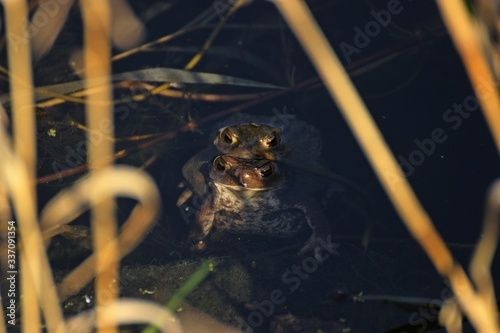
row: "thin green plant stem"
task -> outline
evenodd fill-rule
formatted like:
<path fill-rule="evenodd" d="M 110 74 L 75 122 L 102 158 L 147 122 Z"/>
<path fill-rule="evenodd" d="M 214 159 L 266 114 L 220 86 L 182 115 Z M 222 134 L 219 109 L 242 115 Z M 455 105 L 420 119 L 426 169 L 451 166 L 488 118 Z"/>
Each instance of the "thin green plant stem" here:
<path fill-rule="evenodd" d="M 191 276 L 186 283 L 183 284 L 179 289 L 172 297 L 165 306 L 166 309 L 172 312 L 176 311 L 188 295 L 192 293 L 195 288 L 202 283 L 209 273 L 213 271 L 215 265 L 212 261 L 208 260 L 203 262 L 200 266 Z M 157 328 L 152 325 L 150 325 L 142 331 L 145 333 L 153 333 L 157 332 Z"/>

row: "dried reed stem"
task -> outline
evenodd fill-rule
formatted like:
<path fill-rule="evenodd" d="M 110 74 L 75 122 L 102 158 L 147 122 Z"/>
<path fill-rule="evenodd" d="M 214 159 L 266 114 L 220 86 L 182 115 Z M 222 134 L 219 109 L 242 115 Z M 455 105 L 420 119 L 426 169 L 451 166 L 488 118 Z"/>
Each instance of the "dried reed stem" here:
<path fill-rule="evenodd" d="M 22 332 L 40 332 L 41 324 L 39 301 L 43 302 L 43 282 L 39 273 L 43 271 L 50 272 L 47 259 L 43 250 L 40 233 L 36 217 L 35 170 L 36 155 L 35 140 L 35 120 L 33 104 L 33 92 L 31 72 L 31 58 L 30 41 L 26 35 L 28 11 L 26 1 L 3 0 L 4 5 L 7 35 L 9 39 L 7 50 L 10 72 L 10 88 L 12 96 L 12 109 L 15 155 L 11 153 L 8 145 L 10 141 L 4 132 L 2 142 L 3 158 L 10 156 L 12 160 L 7 162 L 3 165 L 4 177 L 3 183 L 7 185 L 7 190 L 13 199 L 17 218 L 19 233 L 24 246 L 19 249 L 21 264 L 21 290 L 23 298 L 21 302 L 22 312 Z M 56 327 L 63 319 L 57 302 L 45 308 L 46 318 L 48 327 L 56 331 Z M 19 168 L 10 170 L 8 176 L 6 168 L 9 162 L 11 167 L 17 163 Z"/>
<path fill-rule="evenodd" d="M 491 274 L 491 265 L 498 245 L 499 229 L 500 203 L 500 180 L 497 180 L 491 187 L 488 194 L 485 210 L 485 214 L 481 238 L 471 260 L 470 267 L 470 274 L 476 286 L 479 295 L 490 309 L 488 309 L 491 316 L 497 316 L 498 312 L 493 282 Z"/>
<path fill-rule="evenodd" d="M 110 78 L 110 23 L 111 19 L 110 4 L 108 0 L 88 0 L 80 2 L 84 26 L 84 74 L 86 87 L 90 88 L 96 85 L 102 86 L 102 90 L 89 96 L 86 106 L 86 113 L 89 131 L 87 137 L 91 175 L 96 176 L 101 170 L 110 165 L 111 158 L 113 154 L 113 145 L 107 140 L 96 140 L 92 134 L 98 133 L 100 137 L 113 137 L 113 121 L 111 109 L 112 92 Z M 96 280 L 95 285 L 96 303 L 98 307 L 114 303 L 118 294 L 119 278 L 118 267 L 119 253 L 118 244 L 116 238 L 117 230 L 113 199 L 107 199 L 98 203 L 94 203 L 91 209 L 91 224 L 93 244 L 96 255 Z M 104 329 L 105 314 L 101 312 L 96 312 L 97 326 L 100 332 L 116 333 L 116 327 L 109 326 Z"/>
<path fill-rule="evenodd" d="M 52 0 L 40 0 L 39 6 L 33 15 L 31 24 L 30 25 L 30 31 L 36 30 L 37 32 L 31 40 L 32 48 L 34 57 L 37 61 L 50 51 L 65 22 L 71 7 L 72 7 L 74 0 L 70 0 L 67 2 L 57 3 Z M 48 10 L 51 10 L 51 19 L 46 18 Z M 37 20 L 39 16 L 41 21 Z M 43 26 L 40 22 L 44 22 Z"/>
<path fill-rule="evenodd" d="M 449 32 L 461 57 L 493 137 L 498 150 L 500 153 L 500 96 L 498 92 L 498 82 L 495 82 L 486 57 L 482 41 L 489 42 L 482 36 L 479 26 L 468 13 L 465 3 L 458 1 L 448 1 L 438 0 L 437 3 Z M 500 184 L 498 180 L 492 187 L 489 193 L 483 232 L 483 237 L 479 243 L 470 264 L 470 271 L 477 288 L 478 295 L 486 305 L 489 316 L 496 317 L 498 312 L 490 269 L 494 254 L 498 244 L 498 216 L 500 201 Z M 495 88 L 487 93 L 480 88 L 486 86 Z M 489 47 L 488 50 L 498 50 L 494 47 Z M 500 330 L 497 322 L 496 330 Z M 496 17 L 497 23 L 500 18 Z"/>
<path fill-rule="evenodd" d="M 122 325 L 142 323 L 149 323 L 159 328 L 161 332 L 170 333 L 182 333 L 183 331 L 179 319 L 170 312 L 159 305 L 149 301 L 134 299 L 121 299 L 102 308 L 81 313 L 76 316 L 69 321 L 69 325 L 75 332 L 84 333 L 92 333 L 95 324 L 93 318 L 96 312 L 103 311 L 103 318 L 106 318 L 108 326 L 117 323 Z"/>
<path fill-rule="evenodd" d="M 484 114 L 498 150 L 500 153 L 500 97 L 498 93 L 498 88 L 491 72 L 484 54 L 478 27 L 467 12 L 466 3 L 462 1 L 454 0 L 438 0 L 437 3 L 449 32 L 461 57 L 471 82 Z M 482 89 L 485 85 L 488 87 L 495 87 L 493 93 L 486 92 Z"/>
<path fill-rule="evenodd" d="M 12 199 L 17 218 L 18 226 L 23 242 L 23 247 L 19 251 L 22 262 L 26 267 L 24 279 L 32 276 L 38 277 L 21 286 L 30 288 L 21 290 L 23 297 L 23 304 L 34 297 L 35 301 L 29 304 L 28 310 L 34 309 L 35 313 L 22 313 L 22 326 L 23 332 L 39 332 L 41 328 L 40 322 L 33 324 L 29 323 L 25 327 L 25 321 L 40 319 L 37 298 L 42 305 L 48 330 L 52 332 L 66 332 L 58 298 L 52 278 L 49 264 L 42 241 L 34 205 L 29 199 L 31 182 L 29 181 L 28 173 L 23 162 L 10 148 L 10 140 L 4 127 L 0 125 L 0 154 L 2 158 L 0 172 L 1 183 L 6 186 L 7 192 Z M 32 292 L 34 295 L 25 295 L 27 291 Z M 26 310 L 23 305 L 22 311 Z"/>
<path fill-rule="evenodd" d="M 140 242 L 159 216 L 160 206 L 160 196 L 153 179 L 145 173 L 129 167 L 118 166 L 113 168 L 108 168 L 96 175 L 82 179 L 72 187 L 61 192 L 48 203 L 41 218 L 41 226 L 43 230 L 50 230 L 55 226 L 67 224 L 84 212 L 90 203 L 97 203 L 118 195 L 135 199 L 141 204 L 134 208 L 129 218 L 124 224 L 118 239 L 120 254 L 121 258 L 129 253 Z M 62 301 L 77 292 L 91 280 L 96 273 L 96 254 L 93 254 L 67 276 L 59 286 L 59 295 Z M 108 250 L 104 248 L 104 253 Z"/>
<path fill-rule="evenodd" d="M 385 190 L 400 216 L 412 234 L 419 242 L 439 272 L 450 280 L 454 292 L 462 308 L 480 332 L 498 332 L 498 325 L 497 320 L 489 315 L 488 306 L 478 298 L 470 282 L 462 268 L 454 262 L 450 252 L 439 235 L 400 169 L 397 162 L 391 153 L 381 134 L 339 60 L 331 48 L 304 2 L 300 0 L 274 0 L 276 5 L 303 46 L 318 71 L 331 95 L 337 103 L 343 115 L 369 160 Z"/>

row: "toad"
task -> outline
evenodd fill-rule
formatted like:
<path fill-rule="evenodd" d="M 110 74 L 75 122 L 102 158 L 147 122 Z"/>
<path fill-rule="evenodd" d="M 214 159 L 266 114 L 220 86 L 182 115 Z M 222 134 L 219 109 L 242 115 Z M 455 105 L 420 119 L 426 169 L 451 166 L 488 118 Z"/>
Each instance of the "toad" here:
<path fill-rule="evenodd" d="M 261 235 L 285 238 L 292 237 L 308 226 L 312 229 L 312 235 L 301 250 L 299 255 L 313 249 L 318 259 L 320 249 L 321 239 L 325 239 L 329 232 L 328 224 L 321 208 L 316 202 L 309 197 L 292 191 L 286 182 L 287 176 L 274 161 L 263 159 L 247 160 L 228 155 L 218 155 L 213 160 L 209 176 L 211 193 L 204 202 L 197 216 L 196 222 L 191 230 L 190 239 L 196 243 L 196 250 L 204 250 L 205 246 L 204 239 L 213 229 L 232 233 Z"/>
<path fill-rule="evenodd" d="M 191 239 L 198 242 L 197 248 L 202 249 L 205 245 L 203 240 L 213 228 L 234 233 L 257 234 L 280 237 L 291 237 L 308 225 L 313 232 L 311 237 L 300 253 L 312 249 L 320 238 L 328 233 L 328 224 L 319 205 L 313 200 L 313 194 L 321 187 L 316 176 L 303 170 L 312 168 L 324 170 L 321 164 L 317 161 L 321 150 L 321 141 L 319 133 L 313 126 L 294 118 L 282 119 L 242 114 L 238 114 L 216 125 L 211 135 L 214 139 L 213 143 L 192 157 L 183 168 L 183 175 L 196 195 L 193 199 L 193 205 L 200 209 L 190 235 Z M 186 190 L 177 202 L 178 206 L 182 206 L 192 193 Z M 193 214 L 194 208 L 186 214 Z"/>
<path fill-rule="evenodd" d="M 261 124 L 249 123 L 251 124 L 229 126 L 219 129 L 214 142 L 214 146 L 219 152 L 245 159 L 263 159 L 274 160 L 281 159 L 285 153 L 288 146 L 281 139 L 283 132 L 280 128 Z"/>

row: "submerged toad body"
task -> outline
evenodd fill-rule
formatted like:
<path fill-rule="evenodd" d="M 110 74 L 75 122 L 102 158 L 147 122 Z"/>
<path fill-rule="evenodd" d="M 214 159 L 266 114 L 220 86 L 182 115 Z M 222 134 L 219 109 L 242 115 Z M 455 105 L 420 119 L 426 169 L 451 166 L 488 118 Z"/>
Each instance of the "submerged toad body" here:
<path fill-rule="evenodd" d="M 285 161 L 309 167 L 316 167 L 321 144 L 318 131 L 311 126 L 299 120 L 291 119 L 281 127 L 274 126 L 267 117 L 253 117 L 251 123 L 246 115 L 239 115 L 230 119 L 224 124 L 219 124 L 214 143 L 190 159 L 183 168 L 183 174 L 193 190 L 203 202 L 189 237 L 198 243 L 198 248 L 204 248 L 204 238 L 214 229 L 243 234 L 254 234 L 279 237 L 289 237 L 308 227 L 312 230 L 312 236 L 301 251 L 313 249 L 319 239 L 329 234 L 328 224 L 320 206 L 313 199 L 311 187 L 305 186 L 311 178 L 306 172 L 292 168 Z"/>
<path fill-rule="evenodd" d="M 328 225 L 320 207 L 314 201 L 291 192 L 286 183 L 286 176 L 275 162 L 267 160 L 246 160 L 227 155 L 220 155 L 213 159 L 212 166 L 209 175 L 212 192 L 211 197 L 204 202 L 197 217 L 197 222 L 191 231 L 190 238 L 197 243 L 199 250 L 205 246 L 203 239 L 214 229 L 234 233 L 262 235 L 280 237 L 292 237 L 309 225 L 313 233 L 301 252 L 312 249 L 317 245 L 317 239 L 328 235 Z"/>

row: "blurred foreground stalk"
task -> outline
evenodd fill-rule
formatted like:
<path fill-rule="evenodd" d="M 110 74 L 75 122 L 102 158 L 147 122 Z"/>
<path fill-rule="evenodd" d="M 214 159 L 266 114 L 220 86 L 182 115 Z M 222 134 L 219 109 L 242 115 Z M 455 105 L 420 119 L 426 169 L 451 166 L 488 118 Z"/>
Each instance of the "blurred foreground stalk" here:
<path fill-rule="evenodd" d="M 36 157 L 35 146 L 35 117 L 33 107 L 33 97 L 31 69 L 31 52 L 29 39 L 24 37 L 27 30 L 28 7 L 25 1 L 2 0 L 5 13 L 6 29 L 11 37 L 15 37 L 16 42 L 8 43 L 7 48 L 8 63 L 10 71 L 10 89 L 12 97 L 13 143 L 15 152 L 10 151 L 9 142 L 6 133 L 2 141 L 3 159 L 11 155 L 11 160 L 2 164 L 2 182 L 13 201 L 17 219 L 18 232 L 22 237 L 17 239 L 23 242 L 18 253 L 20 281 L 20 290 L 23 294 L 23 298 L 17 295 L 23 313 L 22 322 L 22 332 L 39 332 L 41 325 L 39 298 L 41 298 L 41 276 L 37 273 L 41 271 L 43 250 L 38 224 L 36 219 L 35 170 Z M 21 168 L 9 171 L 9 163 L 11 167 L 16 164 Z M 10 182 L 13 178 L 17 180 L 14 184 Z M 49 318 L 48 325 L 52 324 Z"/>
<path fill-rule="evenodd" d="M 110 78 L 111 70 L 110 60 L 111 54 L 110 46 L 111 14 L 110 4 L 108 0 L 87 0 L 80 3 L 81 7 L 84 26 L 84 74 L 87 90 L 96 84 L 103 88 L 87 97 L 86 109 L 87 125 L 89 129 L 87 136 L 89 147 L 88 155 L 91 172 L 90 177 L 94 176 L 113 162 L 113 142 L 105 139 L 114 136 L 111 106 L 112 95 Z M 115 204 L 113 199 L 108 198 L 99 202 L 93 201 L 91 209 L 91 222 L 92 238 L 96 255 L 96 277 L 95 282 L 96 306 L 101 307 L 114 303 L 118 295 L 119 281 L 119 248 L 117 240 L 117 226 L 114 208 Z M 101 312 L 96 311 L 96 324 L 100 332 L 118 332 L 115 325 L 105 327 L 106 316 Z M 96 141 L 92 136 L 98 132 L 101 139 Z M 115 318 L 117 316 L 111 313 L 111 317 Z"/>
<path fill-rule="evenodd" d="M 488 125 L 493 136 L 497 148 L 500 154 L 500 97 L 498 93 L 498 83 L 496 83 L 488 65 L 488 61 L 485 57 L 481 43 L 481 35 L 479 31 L 478 26 L 472 19 L 467 10 L 465 1 L 438 0 L 437 2 L 445 23 L 456 47 L 462 58 L 466 70 L 480 104 Z M 480 88 L 484 86 L 495 87 L 493 93 L 484 91 Z M 496 17 L 498 26 L 500 18 Z"/>

